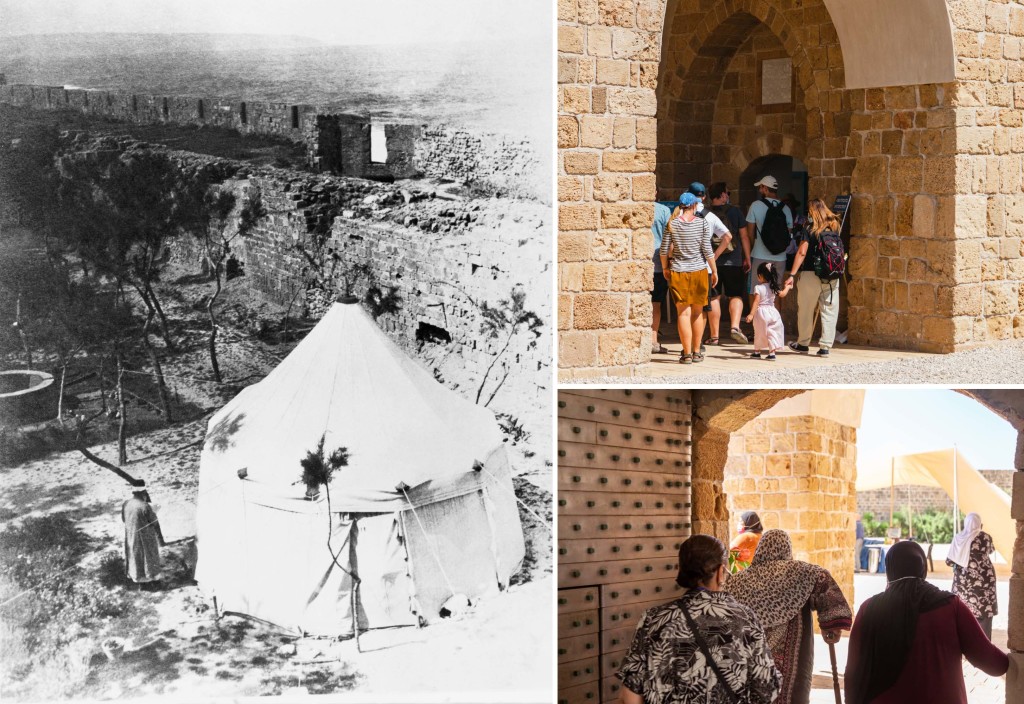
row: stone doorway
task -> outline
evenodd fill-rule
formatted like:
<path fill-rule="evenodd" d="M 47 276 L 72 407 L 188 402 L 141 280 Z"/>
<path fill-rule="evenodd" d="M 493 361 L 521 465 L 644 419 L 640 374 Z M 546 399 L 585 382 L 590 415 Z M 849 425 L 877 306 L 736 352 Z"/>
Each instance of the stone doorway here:
<path fill-rule="evenodd" d="M 782 154 L 769 154 L 753 160 L 740 174 L 737 195 L 732 202 L 745 212 L 751 203 L 759 197 L 753 184 L 766 175 L 775 176 L 779 182 L 779 196 L 783 198 L 791 194 L 798 202 L 800 211 L 806 211 L 808 200 L 809 183 L 807 167 L 798 157 Z"/>

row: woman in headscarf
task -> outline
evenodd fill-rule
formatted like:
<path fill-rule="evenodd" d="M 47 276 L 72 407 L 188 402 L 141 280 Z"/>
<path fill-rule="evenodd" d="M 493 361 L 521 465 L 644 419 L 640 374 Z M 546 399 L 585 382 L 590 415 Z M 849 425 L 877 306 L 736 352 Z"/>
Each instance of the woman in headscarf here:
<path fill-rule="evenodd" d="M 996 575 L 990 556 L 995 550 L 991 536 L 982 530 L 982 523 L 980 515 L 972 512 L 967 515 L 964 522 L 964 529 L 954 536 L 945 563 L 953 568 L 954 576 L 952 593 L 960 597 L 978 620 L 986 635 L 991 639 L 993 616 L 998 613 Z"/>
<path fill-rule="evenodd" d="M 753 511 L 744 511 L 741 515 L 737 535 L 730 544 L 730 551 L 734 553 L 737 561 L 749 564 L 752 560 L 764 529 L 757 513 Z M 738 566 L 738 569 L 743 569 L 743 566 Z"/>
<path fill-rule="evenodd" d="M 925 553 L 917 543 L 905 541 L 892 546 L 885 558 L 887 585 L 885 592 L 872 597 L 861 606 L 851 632 L 845 679 L 846 704 L 904 704 L 908 702 L 927 702 L 931 704 L 968 704 L 960 657 L 965 656 L 971 664 L 991 676 L 1003 676 L 1009 667 L 1009 657 L 987 639 L 973 615 L 961 599 L 928 583 Z"/>
<path fill-rule="evenodd" d="M 728 574 L 726 547 L 713 536 L 694 535 L 680 545 L 677 583 L 688 591 L 675 601 L 649 609 L 642 615 L 633 640 L 617 676 L 623 681 L 621 704 L 732 704 L 740 701 L 750 704 L 767 704 L 775 700 L 781 678 L 772 660 L 763 631 L 752 611 L 721 590 Z"/>
<path fill-rule="evenodd" d="M 819 566 L 793 559 L 791 540 L 785 531 L 773 529 L 763 533 L 749 568 L 732 576 L 726 588 L 739 602 L 748 606 L 753 610 L 765 631 L 775 664 L 782 673 L 782 685 L 777 704 L 807 704 L 810 696 L 814 651 L 811 611 L 817 611 L 819 627 L 826 642 L 835 644 L 840 638 L 840 629 L 850 629 L 852 612 L 838 585 L 827 570 Z"/>

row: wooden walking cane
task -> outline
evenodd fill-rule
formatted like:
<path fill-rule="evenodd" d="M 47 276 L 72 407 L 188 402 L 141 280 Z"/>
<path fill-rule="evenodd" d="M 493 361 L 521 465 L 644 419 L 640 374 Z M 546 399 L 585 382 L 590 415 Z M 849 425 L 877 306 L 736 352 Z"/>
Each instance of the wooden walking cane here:
<path fill-rule="evenodd" d="M 840 688 L 837 669 L 837 664 L 834 643 L 829 642 L 828 644 L 829 648 L 835 696 L 836 704 L 842 704 Z"/>

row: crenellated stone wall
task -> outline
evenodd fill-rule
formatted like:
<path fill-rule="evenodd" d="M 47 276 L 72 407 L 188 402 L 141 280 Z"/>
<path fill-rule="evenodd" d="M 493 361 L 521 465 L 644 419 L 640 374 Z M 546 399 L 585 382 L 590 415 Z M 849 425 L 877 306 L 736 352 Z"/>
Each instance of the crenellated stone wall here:
<path fill-rule="evenodd" d="M 380 123 L 365 115 L 338 114 L 322 106 L 225 100 L 217 97 L 163 96 L 101 90 L 13 84 L 0 87 L 0 102 L 38 109 L 73 109 L 98 118 L 144 124 L 209 125 L 237 130 L 244 134 L 253 133 L 274 135 L 306 145 L 308 165 L 315 171 L 362 178 L 389 180 L 425 176 L 474 184 L 486 191 L 550 202 L 550 172 L 547 164 L 542 164 L 532 144 L 525 139 L 448 127 L 388 123 L 383 125 L 388 157 L 382 163 L 371 159 L 371 128 Z"/>

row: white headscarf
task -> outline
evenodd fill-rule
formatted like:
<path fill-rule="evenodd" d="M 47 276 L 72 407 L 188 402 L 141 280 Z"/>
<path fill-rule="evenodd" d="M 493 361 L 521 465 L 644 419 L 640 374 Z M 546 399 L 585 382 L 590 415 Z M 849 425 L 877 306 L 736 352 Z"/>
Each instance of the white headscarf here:
<path fill-rule="evenodd" d="M 982 523 L 980 515 L 974 512 L 967 514 L 964 523 L 964 529 L 954 536 L 947 556 L 949 560 L 963 567 L 968 565 L 970 557 L 970 549 L 974 540 L 981 531 Z"/>

